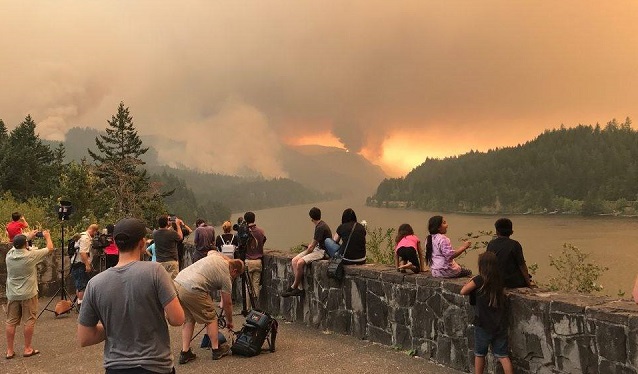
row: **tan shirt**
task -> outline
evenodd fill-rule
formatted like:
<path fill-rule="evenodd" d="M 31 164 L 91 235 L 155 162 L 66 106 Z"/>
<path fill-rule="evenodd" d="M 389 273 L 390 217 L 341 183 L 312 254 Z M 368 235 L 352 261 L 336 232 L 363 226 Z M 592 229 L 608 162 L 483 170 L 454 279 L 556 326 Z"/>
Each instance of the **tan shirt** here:
<path fill-rule="evenodd" d="M 27 250 L 28 249 L 17 249 L 13 247 L 8 252 L 6 256 L 7 275 L 6 290 L 6 296 L 9 301 L 18 300 L 26 300 L 32 298 L 38 294 L 37 269 L 37 264 L 44 260 L 50 252 L 47 248 Z"/>

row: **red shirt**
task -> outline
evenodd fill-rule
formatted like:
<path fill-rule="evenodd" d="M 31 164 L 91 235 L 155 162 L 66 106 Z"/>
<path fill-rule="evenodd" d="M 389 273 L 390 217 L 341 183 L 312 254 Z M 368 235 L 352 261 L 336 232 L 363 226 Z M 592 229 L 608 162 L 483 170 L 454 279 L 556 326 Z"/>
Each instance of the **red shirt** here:
<path fill-rule="evenodd" d="M 119 253 L 117 246 L 113 240 L 104 250 L 104 253 L 110 255 L 118 255 Z"/>
<path fill-rule="evenodd" d="M 27 227 L 22 221 L 10 221 L 6 226 L 6 230 L 7 232 L 9 237 L 9 241 L 13 241 L 13 238 L 17 235 L 22 234 L 22 230 Z"/>

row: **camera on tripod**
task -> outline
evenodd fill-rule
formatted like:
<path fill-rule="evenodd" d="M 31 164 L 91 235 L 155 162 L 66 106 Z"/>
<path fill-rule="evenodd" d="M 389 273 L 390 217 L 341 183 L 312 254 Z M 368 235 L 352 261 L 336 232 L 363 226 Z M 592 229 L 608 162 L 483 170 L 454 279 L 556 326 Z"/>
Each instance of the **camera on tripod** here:
<path fill-rule="evenodd" d="M 111 236 L 105 233 L 97 233 L 92 239 L 91 246 L 96 252 L 97 255 L 101 255 L 104 253 L 104 249 L 110 245 L 112 240 Z"/>
<path fill-rule="evenodd" d="M 233 230 L 237 232 L 238 246 L 236 251 L 237 257 L 243 261 L 245 261 L 247 251 L 250 239 L 252 238 L 254 239 L 250 230 L 248 224 L 245 220 L 241 219 L 237 223 L 233 225 Z"/>

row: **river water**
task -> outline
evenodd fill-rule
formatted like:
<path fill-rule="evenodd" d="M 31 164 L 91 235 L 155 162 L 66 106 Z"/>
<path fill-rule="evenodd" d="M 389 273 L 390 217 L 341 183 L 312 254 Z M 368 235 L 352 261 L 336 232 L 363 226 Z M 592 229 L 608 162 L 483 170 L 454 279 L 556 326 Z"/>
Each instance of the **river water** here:
<path fill-rule="evenodd" d="M 570 243 L 590 254 L 589 261 L 609 268 L 598 281 L 604 286 L 602 294 L 616 297 L 620 291 L 626 292 L 625 297 L 631 297 L 631 289 L 638 270 L 636 254 L 638 246 L 638 218 L 607 217 L 586 217 L 559 215 L 516 215 L 507 217 L 513 220 L 514 228 L 512 238 L 519 241 L 522 245 L 527 264 L 538 264 L 539 268 L 535 278 L 539 283 L 547 283 L 548 279 L 556 274 L 556 270 L 551 267 L 549 255 L 559 255 L 564 243 Z M 256 223 L 265 230 L 267 238 L 266 248 L 287 250 L 301 243 L 307 243 L 312 240 L 313 226 L 308 215 L 309 208 L 316 206 L 322 210 L 323 218 L 334 231 L 341 221 L 341 215 L 344 209 L 349 207 L 354 209 L 359 220 L 366 220 L 369 228 L 396 228 L 403 223 L 409 223 L 424 243 L 427 232 L 427 220 L 436 213 L 421 211 L 367 207 L 364 203 L 366 199 L 362 198 L 267 209 L 256 211 Z M 493 231 L 493 223 L 499 216 L 463 214 L 443 214 L 449 225 L 447 236 L 451 239 L 454 246 L 460 245 L 460 238 L 465 236 L 467 232 Z M 460 263 L 470 268 L 476 273 L 478 250 L 474 250 L 456 260 Z M 234 214 L 232 218 L 235 222 L 239 214 Z"/>

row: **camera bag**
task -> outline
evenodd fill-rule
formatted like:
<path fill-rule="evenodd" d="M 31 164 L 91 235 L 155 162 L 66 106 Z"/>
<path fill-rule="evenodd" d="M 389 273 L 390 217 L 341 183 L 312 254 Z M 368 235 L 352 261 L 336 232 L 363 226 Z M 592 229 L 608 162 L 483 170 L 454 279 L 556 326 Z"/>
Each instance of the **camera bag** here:
<path fill-rule="evenodd" d="M 352 235 L 357 224 L 357 222 L 354 222 L 351 232 L 348 238 L 347 242 L 343 248 L 343 252 L 340 248 L 334 256 L 329 259 L 327 270 L 327 276 L 340 282 L 345 276 L 345 271 L 343 263 L 343 257 L 344 257 Z"/>
<path fill-rule="evenodd" d="M 249 357 L 255 356 L 261 353 L 264 341 L 268 340 L 270 353 L 275 351 L 275 343 L 278 326 L 278 322 L 267 313 L 253 309 L 248 314 L 240 332 L 237 335 L 234 344 L 231 346 L 231 350 L 234 355 L 239 355 Z"/>

